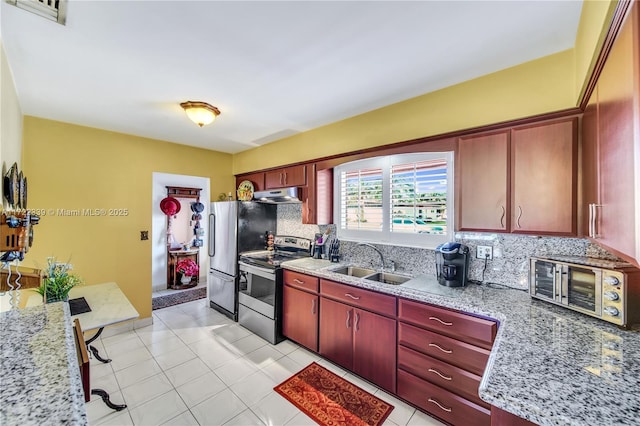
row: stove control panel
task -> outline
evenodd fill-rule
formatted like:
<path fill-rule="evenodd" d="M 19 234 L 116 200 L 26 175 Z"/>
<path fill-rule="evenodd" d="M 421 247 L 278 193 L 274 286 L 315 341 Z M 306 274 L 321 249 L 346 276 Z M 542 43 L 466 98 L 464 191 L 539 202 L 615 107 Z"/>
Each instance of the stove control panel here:
<path fill-rule="evenodd" d="M 289 251 L 306 251 L 310 253 L 311 247 L 311 240 L 309 239 L 291 236 L 275 236 L 274 240 L 274 244 L 277 249 L 283 249 Z"/>

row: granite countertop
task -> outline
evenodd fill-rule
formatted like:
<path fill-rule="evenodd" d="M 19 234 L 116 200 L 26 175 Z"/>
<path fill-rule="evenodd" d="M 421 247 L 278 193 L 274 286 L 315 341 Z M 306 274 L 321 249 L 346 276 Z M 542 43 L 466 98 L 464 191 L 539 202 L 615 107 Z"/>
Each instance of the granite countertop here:
<path fill-rule="evenodd" d="M 390 285 L 330 272 L 344 264 L 306 258 L 282 263 L 283 268 L 360 287 L 496 319 L 500 324 L 490 358 L 479 388 L 479 396 L 490 404 L 541 425 L 639 425 L 640 418 L 640 332 L 626 331 L 603 321 L 531 298 L 527 292 L 498 285 L 486 285 L 470 284 L 464 288 L 440 290 L 434 277 L 421 275 L 401 285 Z"/>
<path fill-rule="evenodd" d="M 84 397 L 75 346 L 75 342 L 68 304 L 61 302 L 12 310 L 0 313 L 0 424 L 9 426 L 18 425 L 66 424 L 87 425 Z"/>

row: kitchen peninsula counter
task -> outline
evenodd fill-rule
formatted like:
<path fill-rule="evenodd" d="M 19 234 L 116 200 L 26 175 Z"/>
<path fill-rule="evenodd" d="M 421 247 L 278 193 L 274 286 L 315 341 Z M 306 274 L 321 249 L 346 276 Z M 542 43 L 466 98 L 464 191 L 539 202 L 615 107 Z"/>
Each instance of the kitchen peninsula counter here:
<path fill-rule="evenodd" d="M 286 262 L 281 265 L 286 269 L 363 288 L 495 319 L 500 323 L 489 361 L 479 388 L 479 396 L 490 404 L 541 425 L 637 425 L 640 420 L 640 332 L 626 331 L 600 320 L 533 299 L 524 291 L 498 285 L 484 285 L 470 284 L 466 287 L 455 289 L 434 287 L 435 277 L 421 275 L 401 285 L 390 285 L 336 273 L 331 271 L 345 265 L 307 258 Z"/>
<path fill-rule="evenodd" d="M 0 313 L 0 424 L 9 426 L 18 425 L 68 424 L 73 425 L 86 425 L 87 421 L 82 383 L 76 353 L 75 342 L 68 304 L 59 302 L 20 309 L 16 309 Z"/>

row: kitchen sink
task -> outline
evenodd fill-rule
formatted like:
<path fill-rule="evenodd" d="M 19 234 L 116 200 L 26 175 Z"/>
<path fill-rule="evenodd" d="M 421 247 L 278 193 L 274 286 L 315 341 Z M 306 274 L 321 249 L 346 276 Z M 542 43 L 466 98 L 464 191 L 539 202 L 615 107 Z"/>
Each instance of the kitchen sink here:
<path fill-rule="evenodd" d="M 366 279 L 376 281 L 387 284 L 394 285 L 399 285 L 409 281 L 411 277 L 384 272 L 379 272 L 365 277 Z"/>
<path fill-rule="evenodd" d="M 375 273 L 377 271 L 370 269 L 357 267 L 355 266 L 347 266 L 343 267 L 330 271 L 332 272 L 345 275 L 356 277 L 364 277 Z"/>

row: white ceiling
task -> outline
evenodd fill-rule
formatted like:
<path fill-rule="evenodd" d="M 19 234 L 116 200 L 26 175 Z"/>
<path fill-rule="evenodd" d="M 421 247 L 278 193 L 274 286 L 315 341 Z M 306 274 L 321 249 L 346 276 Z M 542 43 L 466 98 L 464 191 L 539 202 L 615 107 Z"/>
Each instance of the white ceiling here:
<path fill-rule="evenodd" d="M 65 27 L 10 5 L 1 0 L 1 34 L 23 114 L 232 153 L 243 151 L 272 141 L 569 48 L 574 46 L 582 1 L 296 1 L 69 1 Z M 221 114 L 212 125 L 199 128 L 187 118 L 178 103 L 188 100 L 207 102 L 220 108 Z"/>

